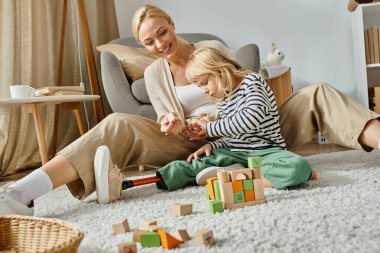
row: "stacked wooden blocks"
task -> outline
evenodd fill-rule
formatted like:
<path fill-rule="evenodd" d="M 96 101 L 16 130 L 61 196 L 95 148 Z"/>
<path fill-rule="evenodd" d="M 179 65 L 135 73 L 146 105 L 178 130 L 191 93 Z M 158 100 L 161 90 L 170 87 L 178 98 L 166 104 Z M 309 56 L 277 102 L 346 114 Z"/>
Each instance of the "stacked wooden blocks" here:
<path fill-rule="evenodd" d="M 248 168 L 229 171 L 222 170 L 217 172 L 217 177 L 208 178 L 206 187 L 208 194 L 210 211 L 213 213 L 219 212 L 223 212 L 224 208 L 230 209 L 231 208 L 238 208 L 250 205 L 253 205 L 265 203 L 265 200 L 263 186 L 260 169 L 262 159 L 259 157 L 252 157 L 248 158 Z"/>

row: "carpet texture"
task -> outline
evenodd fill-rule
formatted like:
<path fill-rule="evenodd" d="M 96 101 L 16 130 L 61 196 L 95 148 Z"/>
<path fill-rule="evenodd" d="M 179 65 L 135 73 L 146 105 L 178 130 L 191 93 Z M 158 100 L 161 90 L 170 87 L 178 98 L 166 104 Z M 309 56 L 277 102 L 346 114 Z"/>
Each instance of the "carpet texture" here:
<path fill-rule="evenodd" d="M 35 215 L 66 220 L 80 226 L 84 231 L 85 235 L 78 252 L 117 252 L 117 243 L 131 241 L 132 232 L 120 235 L 112 235 L 111 223 L 121 218 L 127 218 L 131 227 L 136 228 L 141 218 L 146 217 L 157 219 L 158 226 L 170 233 L 178 229 L 187 229 L 191 237 L 197 229 L 206 227 L 211 228 L 217 241 L 216 245 L 209 247 L 198 247 L 194 239 L 169 252 L 232 252 L 237 249 L 240 253 L 251 252 L 380 252 L 380 152 L 347 151 L 317 155 L 306 157 L 318 170 L 319 179 L 294 189 L 284 190 L 265 189 L 267 202 L 266 204 L 225 211 L 224 213 L 212 215 L 208 209 L 208 202 L 205 197 L 205 188 L 197 186 L 171 192 L 157 190 L 155 185 L 137 187 L 124 191 L 125 200 L 105 205 L 97 205 L 95 193 L 82 202 L 73 198 L 65 186 L 58 189 L 36 200 Z M 193 204 L 193 215 L 175 217 L 171 211 L 171 205 L 176 202 Z M 163 248 L 141 248 L 138 243 L 138 252 L 165 252 Z"/>

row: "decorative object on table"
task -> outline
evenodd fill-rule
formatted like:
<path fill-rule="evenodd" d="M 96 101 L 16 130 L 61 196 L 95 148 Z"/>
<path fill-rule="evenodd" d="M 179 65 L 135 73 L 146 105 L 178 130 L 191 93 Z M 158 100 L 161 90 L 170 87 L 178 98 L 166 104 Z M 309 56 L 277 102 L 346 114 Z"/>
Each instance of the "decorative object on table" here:
<path fill-rule="evenodd" d="M 49 87 L 45 87 L 38 89 L 36 89 L 34 93 L 36 97 L 37 96 L 48 96 L 67 95 L 84 95 L 84 87 L 80 86 L 47 86 Z"/>
<path fill-rule="evenodd" d="M 278 49 L 275 43 L 274 42 L 269 45 L 268 52 L 266 59 L 267 60 L 262 61 L 261 64 L 261 69 L 266 67 L 273 66 L 278 66 L 282 65 L 282 61 L 284 60 L 285 56 L 285 55 L 282 51 Z"/>
<path fill-rule="evenodd" d="M 17 84 L 19 85 L 14 85 L 10 86 L 10 91 L 11 97 L 12 99 L 23 98 L 33 97 L 35 94 L 35 89 L 29 85 L 25 84 Z"/>
<path fill-rule="evenodd" d="M 349 0 L 348 4 L 347 9 L 351 12 L 355 11 L 356 9 L 359 5 L 359 4 L 374 3 L 379 2 L 379 0 Z"/>
<path fill-rule="evenodd" d="M 76 252 L 84 236 L 83 230 L 66 221 L 55 219 L 15 215 L 7 215 L 5 216 L 0 216 L 0 243 L 0 247 L 1 251 L 18 252 L 40 252 L 61 253 Z"/>

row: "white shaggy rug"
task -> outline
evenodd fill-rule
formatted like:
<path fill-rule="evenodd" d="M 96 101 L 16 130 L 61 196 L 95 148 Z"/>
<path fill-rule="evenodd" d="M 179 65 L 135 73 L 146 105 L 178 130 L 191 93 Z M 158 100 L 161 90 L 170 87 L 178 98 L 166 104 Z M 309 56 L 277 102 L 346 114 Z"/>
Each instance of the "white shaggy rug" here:
<path fill-rule="evenodd" d="M 82 202 L 72 197 L 65 186 L 36 200 L 35 215 L 62 219 L 74 223 L 84 230 L 85 235 L 78 252 L 117 252 L 117 243 L 131 241 L 132 232 L 120 235 L 112 235 L 111 225 L 113 221 L 126 217 L 131 227 L 135 228 L 142 217 L 150 217 L 158 220 L 158 226 L 169 232 L 173 232 L 177 229 L 187 229 L 191 236 L 200 228 L 208 227 L 212 229 L 217 240 L 216 245 L 209 247 L 198 247 L 194 239 L 169 252 L 233 252 L 238 249 L 239 253 L 250 252 L 380 252 L 380 152 L 346 151 L 310 156 L 309 160 L 318 170 L 320 180 L 289 190 L 281 190 L 265 189 L 267 204 L 225 211 L 224 213 L 214 215 L 209 212 L 204 187 L 192 187 L 172 192 L 160 191 L 153 185 L 138 187 L 124 191 L 126 200 L 106 205 L 97 205 L 95 193 Z M 193 215 L 176 217 L 171 213 L 171 205 L 176 202 L 193 203 Z M 166 252 L 161 248 L 141 248 L 138 243 L 138 252 Z"/>

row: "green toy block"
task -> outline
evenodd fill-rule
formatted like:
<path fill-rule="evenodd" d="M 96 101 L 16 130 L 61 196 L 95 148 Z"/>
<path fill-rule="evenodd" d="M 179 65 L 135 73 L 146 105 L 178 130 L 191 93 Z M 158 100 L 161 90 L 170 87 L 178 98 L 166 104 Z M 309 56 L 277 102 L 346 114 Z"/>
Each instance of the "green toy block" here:
<path fill-rule="evenodd" d="M 243 180 L 243 187 L 244 191 L 251 190 L 255 189 L 254 188 L 253 181 L 251 180 Z"/>
<path fill-rule="evenodd" d="M 214 190 L 215 194 L 215 200 L 221 200 L 221 198 L 219 186 L 219 182 L 218 180 L 214 180 L 213 183 Z"/>
<path fill-rule="evenodd" d="M 142 233 L 140 236 L 140 240 L 142 248 L 143 247 L 160 247 L 161 245 L 160 237 L 159 233 L 155 232 L 145 232 L 147 233 Z"/>
<path fill-rule="evenodd" d="M 245 202 L 245 199 L 244 192 L 234 192 L 234 202 L 236 203 L 240 203 Z"/>
<path fill-rule="evenodd" d="M 207 184 L 205 188 L 206 190 L 206 196 L 207 200 L 210 200 L 210 196 L 209 191 L 207 186 Z"/>
<path fill-rule="evenodd" d="M 216 212 L 220 212 L 220 213 L 224 211 L 223 202 L 220 200 L 212 200 L 210 201 L 209 202 L 209 206 L 211 213 L 215 214 Z"/>
<path fill-rule="evenodd" d="M 248 160 L 248 168 L 257 168 L 261 167 L 262 163 L 262 158 L 260 157 L 249 157 Z"/>

